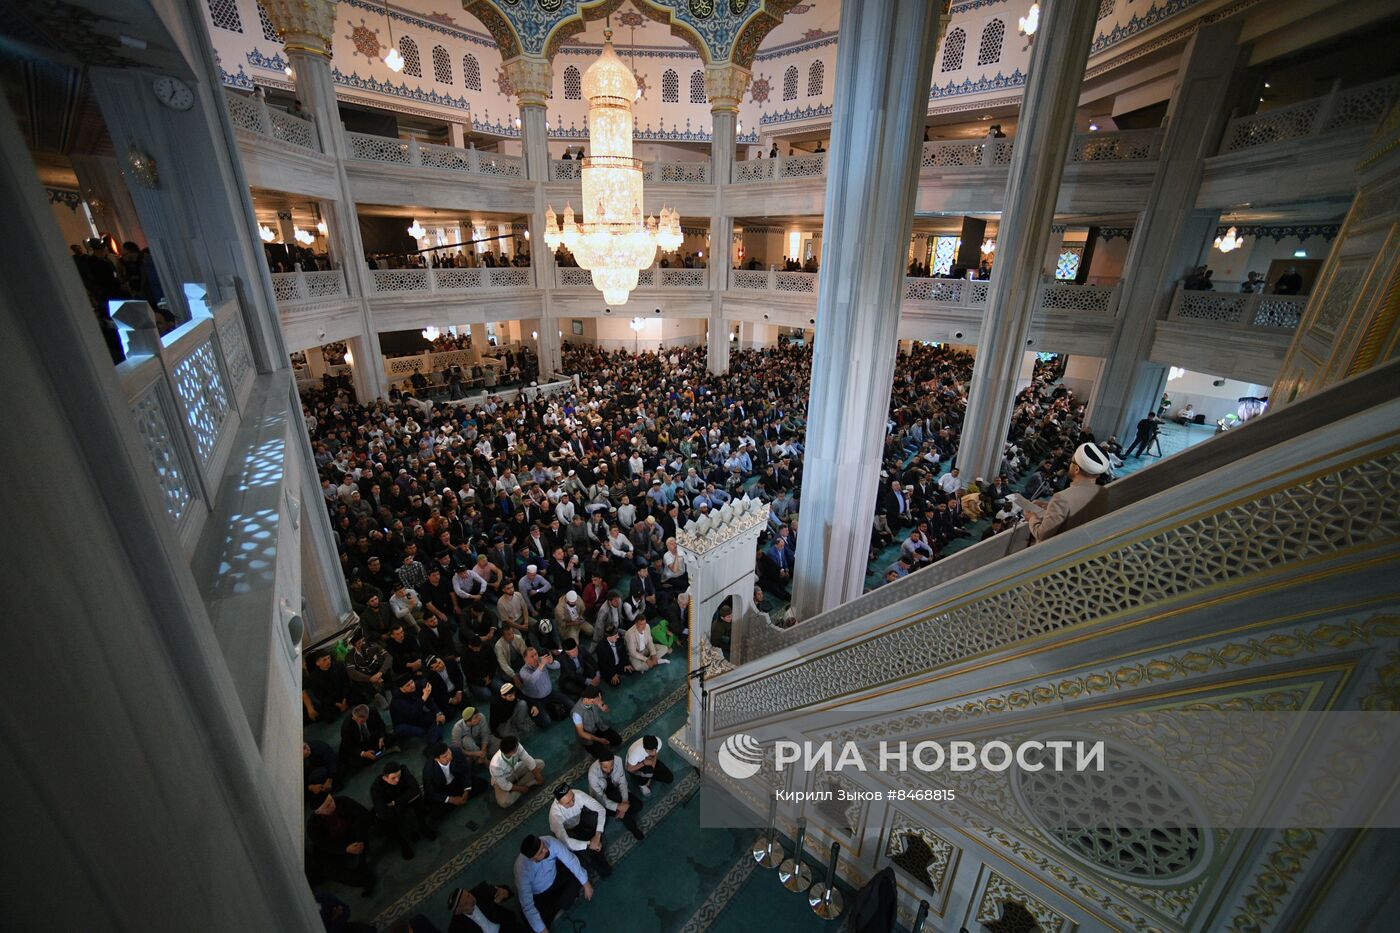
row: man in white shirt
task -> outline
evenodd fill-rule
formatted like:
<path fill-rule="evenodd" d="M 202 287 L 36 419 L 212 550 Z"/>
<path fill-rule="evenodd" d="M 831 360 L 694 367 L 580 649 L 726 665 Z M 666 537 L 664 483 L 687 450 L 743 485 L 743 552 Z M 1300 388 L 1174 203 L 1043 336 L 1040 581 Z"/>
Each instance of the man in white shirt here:
<path fill-rule="evenodd" d="M 515 916 L 514 911 L 504 905 L 513 895 L 507 887 L 482 882 L 470 890 L 459 888 L 453 890 L 448 897 L 448 906 L 452 919 L 449 929 L 456 933 L 517 933 L 526 929 Z"/>
<path fill-rule="evenodd" d="M 612 868 L 606 857 L 603 839 L 603 831 L 606 820 L 606 810 L 596 799 L 581 791 L 575 791 L 566 783 L 561 783 L 554 788 L 554 803 L 550 806 L 548 821 L 552 834 L 572 851 L 583 865 L 594 870 L 601 876 L 605 877 L 611 874 Z"/>
<path fill-rule="evenodd" d="M 532 564 L 527 566 L 525 575 L 519 579 L 518 590 L 525 598 L 530 608 L 530 616 L 535 617 L 540 616 L 542 607 L 548 605 L 541 599 L 552 590 L 552 585 L 539 571 L 538 565 Z"/>
<path fill-rule="evenodd" d="M 669 648 L 656 642 L 653 637 L 644 612 L 639 612 L 634 623 L 628 629 L 624 639 L 631 665 L 636 671 L 645 672 L 659 665 L 669 664 L 670 660 L 664 656 L 669 652 Z"/>
<path fill-rule="evenodd" d="M 962 489 L 964 484 L 960 477 L 960 472 L 958 468 L 953 468 L 950 472 L 941 477 L 938 482 L 940 489 L 945 493 L 952 495 L 959 495 Z"/>
<path fill-rule="evenodd" d="M 642 796 L 650 796 L 653 780 L 668 784 L 673 783 L 674 775 L 667 766 L 659 761 L 660 739 L 653 735 L 644 735 L 630 745 L 625 758 L 625 769 L 637 782 Z"/>
<path fill-rule="evenodd" d="M 575 506 L 571 500 L 568 493 L 566 492 L 560 494 L 560 499 L 555 509 L 556 516 L 559 518 L 561 525 L 567 526 L 572 520 L 576 511 Z"/>
<path fill-rule="evenodd" d="M 532 757 L 513 735 L 502 738 L 500 747 L 492 758 L 488 768 L 497 805 L 503 808 L 510 808 L 531 788 L 542 784 L 544 761 Z"/>

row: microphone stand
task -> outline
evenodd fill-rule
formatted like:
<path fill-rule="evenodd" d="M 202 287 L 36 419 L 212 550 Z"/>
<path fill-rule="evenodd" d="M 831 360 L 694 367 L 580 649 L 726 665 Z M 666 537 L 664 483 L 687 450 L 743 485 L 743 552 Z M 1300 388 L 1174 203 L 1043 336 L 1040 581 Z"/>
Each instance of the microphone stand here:
<path fill-rule="evenodd" d="M 706 727 L 707 714 L 706 703 L 708 692 L 705 681 L 707 670 L 702 667 L 696 671 L 688 675 L 688 679 L 698 680 L 700 695 L 699 708 L 697 712 L 699 719 L 699 739 L 697 751 L 699 758 L 699 771 L 703 779 L 707 765 L 705 752 L 706 746 Z"/>

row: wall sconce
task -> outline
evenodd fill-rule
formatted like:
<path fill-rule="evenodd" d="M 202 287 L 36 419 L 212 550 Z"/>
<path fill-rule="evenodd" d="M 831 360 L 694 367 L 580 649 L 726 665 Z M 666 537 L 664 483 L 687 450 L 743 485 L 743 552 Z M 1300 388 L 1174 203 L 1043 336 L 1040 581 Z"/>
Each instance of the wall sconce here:
<path fill-rule="evenodd" d="M 150 189 L 158 188 L 159 178 L 155 160 L 132 143 L 128 148 L 127 161 L 133 177 L 141 186 Z"/>

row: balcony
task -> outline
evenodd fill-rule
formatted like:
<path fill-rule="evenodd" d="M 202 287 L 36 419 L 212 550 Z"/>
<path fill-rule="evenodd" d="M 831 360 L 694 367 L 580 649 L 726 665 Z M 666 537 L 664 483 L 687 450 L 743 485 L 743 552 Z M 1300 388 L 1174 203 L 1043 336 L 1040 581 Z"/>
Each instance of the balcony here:
<path fill-rule="evenodd" d="M 314 124 L 308 119 L 301 118 L 269 106 L 261 95 L 244 95 L 225 88 L 224 95 L 227 109 L 235 130 L 274 140 L 287 146 L 319 152 L 318 140 Z"/>
<path fill-rule="evenodd" d="M 1205 161 L 1197 207 L 1224 208 L 1240 203 L 1267 204 L 1352 197 L 1356 186 L 1355 162 L 1385 111 L 1400 97 L 1400 78 L 1392 78 L 1325 95 L 1285 107 L 1233 119 L 1227 125 L 1219 152 Z"/>
<path fill-rule="evenodd" d="M 708 270 L 704 268 L 663 268 L 655 267 L 639 271 L 637 289 L 676 289 L 708 289 Z M 555 271 L 556 289 L 594 289 L 591 270 L 574 267 L 558 267 Z"/>
<path fill-rule="evenodd" d="M 400 294 L 412 295 L 482 293 L 535 288 L 533 270 L 528 267 L 502 267 L 496 268 L 391 269 L 370 271 L 372 295 Z"/>
<path fill-rule="evenodd" d="M 344 271 L 339 269 L 326 271 L 279 273 L 272 274 L 274 294 L 279 306 L 348 298 Z"/>
<path fill-rule="evenodd" d="M 1189 358 L 1194 368 L 1247 381 L 1269 384 L 1275 378 L 1306 306 L 1309 296 L 1224 293 L 1185 290 L 1178 284 L 1166 320 L 1157 322 L 1150 359 L 1166 365 L 1176 365 Z"/>
<path fill-rule="evenodd" d="M 646 184 L 710 184 L 710 161 L 656 161 L 643 163 L 643 179 Z M 581 180 L 582 159 L 550 160 L 550 182 L 572 182 Z"/>

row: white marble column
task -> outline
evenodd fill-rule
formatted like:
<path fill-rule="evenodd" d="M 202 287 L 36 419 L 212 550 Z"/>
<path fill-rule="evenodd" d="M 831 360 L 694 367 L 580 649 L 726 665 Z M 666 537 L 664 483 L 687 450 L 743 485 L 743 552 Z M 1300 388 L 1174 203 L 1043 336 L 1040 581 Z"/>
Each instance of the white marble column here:
<path fill-rule="evenodd" d="M 329 239 L 334 245 L 334 253 L 342 258 L 349 295 L 360 303 L 363 334 L 359 349 L 355 349 L 356 391 L 362 404 L 387 395 L 387 384 L 375 320 L 369 301 L 373 288 L 345 164 L 349 149 L 340 119 L 330 67 L 330 49 L 334 30 L 336 0 L 264 0 L 270 21 L 282 32 L 289 63 L 293 70 L 296 96 L 315 125 L 322 152 L 335 158 L 335 172 L 339 195 L 336 204 L 325 213 Z"/>
<path fill-rule="evenodd" d="M 728 370 L 730 342 L 723 315 L 723 294 L 728 285 L 733 246 L 733 218 L 725 215 L 721 196 L 724 185 L 729 183 L 735 158 L 738 107 L 751 78 L 750 71 L 731 62 L 710 64 L 705 71 L 706 92 L 711 105 L 712 120 L 711 181 L 714 186 L 714 204 L 710 218 L 709 278 L 712 297 L 707 343 L 707 368 L 712 373 L 722 373 Z"/>
<path fill-rule="evenodd" d="M 819 296 L 800 511 L 802 536 L 795 560 L 793 605 L 799 619 L 812 617 L 862 593 L 896 350 L 900 294 L 917 185 L 920 151 L 939 20 L 936 5 L 923 0 L 872 0 L 842 5 L 831 146 L 827 161 L 826 212 L 822 223 L 829 239 Z"/>
<path fill-rule="evenodd" d="M 1165 366 L 1148 361 L 1156 324 L 1168 311 L 1177 282 L 1195 264 L 1203 245 L 1209 243 L 1219 213 L 1195 210 L 1204 159 L 1216 153 L 1232 102 L 1238 99 L 1238 84 L 1244 80 L 1239 41 L 1240 21 L 1233 19 L 1200 28 L 1187 43 L 1169 111 L 1156 175 L 1144 210 L 1139 214 L 1124 269 L 1122 291 L 1105 369 L 1088 411 L 1089 422 L 1098 437 L 1131 435 L 1130 427 L 1149 410 L 1155 410 L 1165 379 Z"/>
<path fill-rule="evenodd" d="M 518 99 L 523 149 L 528 179 L 535 184 L 529 223 L 531 234 L 530 246 L 531 262 L 536 288 L 540 290 L 543 313 L 539 323 L 539 361 L 541 382 L 547 373 L 557 372 L 561 367 L 559 329 L 553 310 L 550 291 L 554 282 L 554 256 L 544 243 L 545 216 L 547 208 L 545 185 L 549 179 L 549 158 L 546 102 L 552 86 L 552 70 L 548 59 L 520 56 L 506 63 L 504 68 Z"/>
<path fill-rule="evenodd" d="M 1041 261 L 1046 256 L 1060 183 L 1074 130 L 1074 119 L 1097 12 L 1096 4 L 1053 0 L 1046 5 L 1034 42 L 1027 83 L 1020 108 L 1003 210 L 998 228 L 996 266 L 988 292 L 986 319 L 978 346 L 956 464 L 968 478 L 995 474 L 1010 421 L 1018 373 L 1027 348 L 1033 311 L 1042 281 Z"/>
<path fill-rule="evenodd" d="M 93 219 L 100 231 L 111 232 L 121 241 L 131 240 L 146 246 L 146 237 L 116 160 L 109 156 L 73 153 L 68 156 L 78 182 L 79 189 L 93 214 Z"/>

